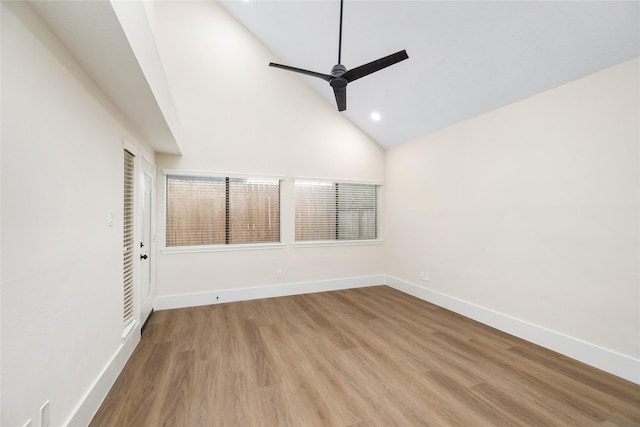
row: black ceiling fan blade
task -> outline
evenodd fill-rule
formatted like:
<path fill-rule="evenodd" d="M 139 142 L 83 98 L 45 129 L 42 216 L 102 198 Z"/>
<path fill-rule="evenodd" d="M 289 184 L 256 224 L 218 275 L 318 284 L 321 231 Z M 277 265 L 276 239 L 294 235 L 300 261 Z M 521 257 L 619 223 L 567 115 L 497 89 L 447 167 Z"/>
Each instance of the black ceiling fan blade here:
<path fill-rule="evenodd" d="M 403 50 L 387 56 L 355 68 L 349 70 L 341 76 L 349 82 L 350 82 L 395 64 L 401 61 L 408 59 L 407 50 Z"/>
<path fill-rule="evenodd" d="M 334 87 L 334 92 L 338 109 L 338 111 L 345 111 L 346 109 L 346 86 L 344 87 Z"/>
<path fill-rule="evenodd" d="M 270 62 L 269 66 L 282 69 L 291 71 L 319 78 L 329 82 L 333 77 L 330 75 L 320 73 L 303 69 L 274 63 Z"/>

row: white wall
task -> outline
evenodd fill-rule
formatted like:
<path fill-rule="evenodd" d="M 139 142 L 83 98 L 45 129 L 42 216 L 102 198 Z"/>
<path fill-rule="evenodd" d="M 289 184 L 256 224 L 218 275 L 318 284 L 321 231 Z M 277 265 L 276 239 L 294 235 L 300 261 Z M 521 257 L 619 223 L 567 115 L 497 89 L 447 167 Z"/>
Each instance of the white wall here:
<path fill-rule="evenodd" d="M 381 245 L 320 248 L 292 248 L 294 207 L 292 178 L 296 176 L 382 182 L 384 177 L 384 151 L 340 114 L 336 108 L 310 89 L 298 75 L 268 67 L 269 62 L 277 59 L 215 2 L 158 2 L 150 13 L 164 67 L 183 127 L 182 156 L 158 155 L 158 168 L 275 175 L 286 177 L 281 196 L 282 236 L 286 248 L 270 250 L 189 254 L 157 254 L 157 290 L 159 296 L 238 288 L 374 275 L 383 272 Z M 158 248 L 162 248 L 164 240 L 164 175 L 158 174 Z M 283 278 L 276 281 L 275 270 L 283 270 Z"/>
<path fill-rule="evenodd" d="M 386 230 L 392 230 L 385 241 L 388 275 L 440 292 L 638 360 L 640 356 L 639 195 L 639 143 L 640 139 L 639 64 L 638 58 L 387 151 L 386 160 Z M 419 271 L 429 272 L 431 279 L 427 283 L 419 280 Z"/>
<path fill-rule="evenodd" d="M 121 119 L 65 49 L 36 16 L 26 2 L 2 2 L 2 268 L 2 426 L 21 426 L 29 419 L 38 427 L 40 406 L 50 399 L 51 426 L 62 426 L 73 414 L 122 345 L 122 266 L 123 138 L 133 139 L 121 123 Z M 115 212 L 115 224 L 107 227 L 107 212 L 110 208 Z"/>
<path fill-rule="evenodd" d="M 284 249 L 192 254 L 156 254 L 159 296 L 284 283 L 387 274 L 418 284 L 418 271 L 430 272 L 428 287 L 630 356 L 639 357 L 638 224 L 638 60 L 623 64 L 389 151 L 385 153 L 302 82 L 299 76 L 266 67 L 274 58 L 214 2 L 158 2 L 153 10 L 159 48 L 184 132 L 182 144 L 184 156 L 159 156 L 158 167 L 287 176 L 282 197 Z M 30 418 L 38 425 L 38 408 L 47 400 L 51 400 L 51 425 L 62 425 L 70 417 L 121 347 L 122 275 L 122 138 L 133 139 L 124 121 L 24 2 L 2 2 L 2 215 L 2 415 L 0 425 L 19 426 Z M 384 181 L 386 171 L 385 245 L 321 248 L 293 248 L 292 176 Z M 158 249 L 164 239 L 163 176 L 158 177 Z M 115 226 L 106 226 L 107 209 L 115 210 Z M 284 271 L 283 280 L 275 280 L 275 269 Z"/>

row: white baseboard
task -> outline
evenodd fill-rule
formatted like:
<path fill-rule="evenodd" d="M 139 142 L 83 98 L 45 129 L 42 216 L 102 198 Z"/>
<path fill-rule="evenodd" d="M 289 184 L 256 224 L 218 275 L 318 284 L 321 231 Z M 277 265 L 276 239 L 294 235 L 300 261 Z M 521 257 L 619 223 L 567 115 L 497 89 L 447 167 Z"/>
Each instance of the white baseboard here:
<path fill-rule="evenodd" d="M 160 296 L 155 299 L 155 310 L 161 310 L 206 305 L 266 298 L 287 296 L 371 286 L 384 285 L 386 276 L 378 275 L 327 280 L 271 285 L 246 288 L 211 291 L 178 295 Z"/>
<path fill-rule="evenodd" d="M 393 288 L 475 320 L 502 331 L 534 343 L 640 385 L 640 360 L 586 342 L 539 326 L 486 308 L 427 288 L 392 277 L 387 276 L 385 284 Z"/>
<path fill-rule="evenodd" d="M 140 340 L 140 329 L 138 324 L 131 331 L 104 369 L 98 376 L 88 391 L 67 420 L 64 425 L 70 427 L 88 426 L 111 388 L 138 344 Z"/>
<path fill-rule="evenodd" d="M 372 286 L 385 285 L 470 318 L 497 329 L 547 348 L 640 385 L 640 360 L 621 354 L 498 312 L 486 308 L 391 276 L 377 275 L 349 278 L 273 285 L 156 297 L 154 309 L 159 310 L 286 296 Z M 132 331 L 90 388 L 64 425 L 71 427 L 88 425 L 97 411 L 140 340 L 140 332 L 137 326 Z"/>

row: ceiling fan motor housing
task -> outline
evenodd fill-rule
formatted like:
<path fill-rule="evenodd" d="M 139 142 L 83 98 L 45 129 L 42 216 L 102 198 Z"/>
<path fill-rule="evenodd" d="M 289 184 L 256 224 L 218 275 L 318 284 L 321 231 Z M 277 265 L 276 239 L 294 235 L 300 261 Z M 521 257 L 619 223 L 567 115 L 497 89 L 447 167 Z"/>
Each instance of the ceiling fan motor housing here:
<path fill-rule="evenodd" d="M 332 69 L 330 75 L 334 77 L 330 81 L 330 85 L 334 88 L 342 88 L 346 87 L 348 82 L 342 76 L 347 70 L 345 66 L 341 64 L 336 64 Z"/>

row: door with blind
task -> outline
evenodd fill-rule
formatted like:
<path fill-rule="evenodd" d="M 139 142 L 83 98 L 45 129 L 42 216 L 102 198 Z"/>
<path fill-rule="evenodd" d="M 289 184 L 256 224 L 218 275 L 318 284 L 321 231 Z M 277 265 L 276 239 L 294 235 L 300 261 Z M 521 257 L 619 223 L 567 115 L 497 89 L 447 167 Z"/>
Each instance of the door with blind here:
<path fill-rule="evenodd" d="M 155 200 L 155 167 L 143 158 L 141 172 L 141 201 L 140 199 L 141 226 L 139 243 L 140 261 L 140 324 L 143 325 L 148 318 L 153 308 L 155 292 L 154 282 L 155 260 L 154 254 L 155 244 L 155 212 L 154 208 Z"/>

